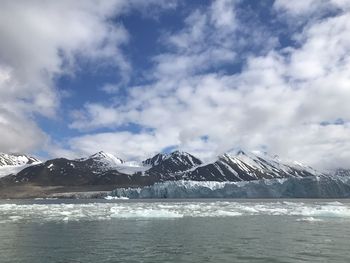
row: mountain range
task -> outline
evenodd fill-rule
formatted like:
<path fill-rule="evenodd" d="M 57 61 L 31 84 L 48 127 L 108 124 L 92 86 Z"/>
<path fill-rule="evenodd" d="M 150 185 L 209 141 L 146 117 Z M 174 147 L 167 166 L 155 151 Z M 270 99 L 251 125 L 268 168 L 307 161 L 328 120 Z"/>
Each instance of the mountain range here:
<path fill-rule="evenodd" d="M 53 189 L 73 189 L 77 191 L 94 190 L 110 190 L 120 187 L 139 187 L 151 185 L 155 183 L 180 180 L 230 182 L 251 181 L 263 179 L 294 178 L 300 178 L 323 175 L 323 174 L 310 167 L 294 161 L 283 161 L 277 156 L 272 156 L 263 152 L 248 152 L 240 151 L 233 153 L 227 153 L 220 156 L 213 162 L 205 163 L 198 158 L 186 152 L 176 151 L 167 154 L 160 153 L 141 162 L 129 162 L 102 151 L 88 157 L 71 160 L 64 158 L 57 158 L 42 162 L 32 156 L 20 155 L 0 154 L 0 170 L 13 168 L 8 175 L 0 178 L 0 197 L 2 189 L 8 189 L 14 186 L 16 190 L 31 187 L 41 187 Z M 337 175 L 342 174 L 347 174 L 348 170 L 336 170 Z"/>

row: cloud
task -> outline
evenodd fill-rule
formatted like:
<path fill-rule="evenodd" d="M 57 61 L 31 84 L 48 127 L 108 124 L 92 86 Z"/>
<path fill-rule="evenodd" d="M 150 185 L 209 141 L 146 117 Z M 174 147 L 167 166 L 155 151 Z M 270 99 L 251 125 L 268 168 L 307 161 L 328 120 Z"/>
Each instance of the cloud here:
<path fill-rule="evenodd" d="M 307 16 L 310 21 L 310 15 L 320 14 L 324 14 L 326 12 L 335 11 L 337 10 L 348 11 L 350 7 L 350 3 L 346 0 L 311 0 L 297 1 L 279 0 L 275 0 L 274 4 L 274 8 L 278 10 L 278 11 L 282 11 L 287 13 L 287 15 L 296 16 Z"/>
<path fill-rule="evenodd" d="M 191 152 L 205 159 L 210 159 L 233 148 L 262 149 L 278 154 L 282 157 L 305 162 L 318 168 L 349 167 L 350 150 L 350 113 L 347 106 L 350 99 L 350 36 L 350 3 L 344 0 L 316 0 L 294 1 L 276 0 L 271 7 L 271 25 L 264 24 L 238 1 L 212 1 L 209 6 L 196 8 L 189 13 L 180 29 L 162 33 L 159 39 L 161 52 L 150 58 L 154 66 L 144 73 L 147 84 L 128 87 L 127 96 L 111 98 L 122 87 L 112 82 L 101 88 L 111 95 L 110 102 L 86 102 L 84 109 L 75 109 L 71 114 L 72 121 L 68 126 L 84 134 L 54 143 L 38 126 L 35 119 L 38 115 L 55 118 L 65 92 L 55 86 L 54 78 L 67 74 L 73 75 L 79 66 L 79 61 L 87 61 L 117 67 L 124 86 L 128 85 L 132 66 L 123 52 L 123 47 L 132 38 L 123 25 L 111 21 L 118 16 L 137 9 L 146 15 L 176 6 L 176 2 L 160 1 L 67 1 L 51 2 L 33 1 L 2 1 L 0 11 L 0 136 L 0 150 L 14 152 L 35 150 L 46 146 L 53 155 L 75 156 L 105 150 L 116 154 L 125 159 L 142 159 L 170 146 Z M 288 32 L 288 39 L 282 45 L 280 31 Z M 274 22 L 284 27 L 276 30 Z M 138 128 L 133 129 L 125 128 L 131 125 Z M 111 132 L 98 132 L 106 128 Z"/>
<path fill-rule="evenodd" d="M 2 122 L 0 146 L 0 151 L 30 151 L 44 146 L 43 137 L 47 137 L 36 124 L 35 116 L 39 115 L 54 118 L 60 105 L 60 101 L 65 92 L 58 89 L 55 85 L 55 78 L 67 74 L 72 76 L 79 67 L 79 61 L 91 61 L 96 65 L 105 64 L 117 68 L 122 80 L 127 84 L 131 68 L 130 63 L 125 57 L 121 49 L 128 41 L 130 37 L 124 26 L 111 20 L 119 15 L 135 9 L 147 12 L 149 7 L 153 10 L 163 8 L 172 8 L 175 3 L 163 1 L 141 1 L 137 0 L 127 1 L 120 0 L 108 1 L 79 0 L 75 1 L 43 1 L 39 0 L 23 1 L 5 1 L 0 2 L 0 102 L 1 108 L 0 119 L 7 120 Z"/>
<path fill-rule="evenodd" d="M 87 103 L 84 107 L 84 111 L 77 110 L 72 112 L 72 117 L 76 120 L 70 126 L 70 128 L 77 129 L 87 130 L 95 128 L 104 127 L 110 127 L 117 126 L 123 124 L 124 116 L 117 111 L 112 107 L 108 108 L 98 104 Z M 91 123 L 90 120 L 94 120 Z"/>
<path fill-rule="evenodd" d="M 172 139 L 171 132 L 164 136 L 150 132 L 146 132 L 139 134 L 134 134 L 130 132 L 120 132 L 118 133 L 107 133 L 91 134 L 76 138 L 71 139 L 69 142 L 71 148 L 74 152 L 83 154 L 93 153 L 102 150 L 116 154 L 120 158 L 125 160 L 132 159 L 138 159 L 142 160 L 148 158 L 152 154 L 159 152 L 159 147 L 166 147 Z"/>
<path fill-rule="evenodd" d="M 321 9 L 325 8 L 329 2 L 328 0 L 315 0 L 295 1 L 281 0 L 277 0 L 274 2 L 274 6 L 277 10 L 282 11 L 288 12 L 289 14 L 296 15 L 302 15 L 309 14 L 316 11 L 321 11 Z"/>
<path fill-rule="evenodd" d="M 264 149 L 278 154 L 284 158 L 301 161 L 318 168 L 349 167 L 350 150 L 350 115 L 347 104 L 350 99 L 350 76 L 348 68 L 350 68 L 349 7 L 346 1 L 280 1 L 275 1 L 274 8 L 281 12 L 276 14 L 278 19 L 290 23 L 289 17 L 315 15 L 315 19 L 309 19 L 299 30 L 291 32 L 291 38 L 296 41 L 283 49 L 275 43 L 278 38 L 273 32 L 260 34 L 252 33 L 261 37 L 254 40 L 255 47 L 264 46 L 259 51 L 251 52 L 251 43 L 245 39 L 240 41 L 245 32 L 255 32 L 237 13 L 237 4 L 231 1 L 216 1 L 207 9 L 195 10 L 186 18 L 184 29 L 166 34 L 166 38 L 160 38 L 169 50 L 154 57 L 153 79 L 152 83 L 144 86 L 130 87 L 128 100 L 124 103 L 106 105 L 101 103 L 96 109 L 86 108 L 88 116 L 85 120 L 78 119 L 72 124 L 78 128 L 91 127 L 90 123 L 100 123 L 100 128 L 127 123 L 134 123 L 146 129 L 137 133 L 126 133 L 95 134 L 75 138 L 70 142 L 73 148 L 84 152 L 97 149 L 96 145 L 103 145 L 103 140 L 114 141 L 118 147 L 104 146 L 114 153 L 126 153 L 126 157 L 137 158 L 165 148 L 171 145 L 197 154 L 201 157 L 208 159 L 236 147 L 248 149 Z M 227 73 L 221 70 L 228 64 L 233 64 L 238 61 L 243 64 L 242 71 L 234 73 Z M 98 122 L 98 114 L 103 108 L 111 117 L 104 123 Z M 322 10 L 337 10 L 337 12 L 320 16 L 314 13 Z M 340 119 L 344 120 L 342 124 L 334 123 Z M 326 121 L 330 125 L 321 125 Z"/>
<path fill-rule="evenodd" d="M 0 125 L 1 143 L 1 147 L 5 149 L 9 152 L 18 153 L 23 151 L 23 149 L 31 149 L 35 147 L 39 144 L 44 144 L 48 142 L 48 138 L 40 129 L 36 124 L 22 116 L 9 111 L 1 106 L 0 107 Z"/>

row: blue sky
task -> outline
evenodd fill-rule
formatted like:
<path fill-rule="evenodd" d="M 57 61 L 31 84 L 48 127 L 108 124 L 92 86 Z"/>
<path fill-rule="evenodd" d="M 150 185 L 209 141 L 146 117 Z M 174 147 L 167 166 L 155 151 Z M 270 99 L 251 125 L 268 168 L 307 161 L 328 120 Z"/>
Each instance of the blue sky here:
<path fill-rule="evenodd" d="M 350 98 L 350 77 L 348 72 L 350 44 L 350 4 L 345 0 L 265 1 L 240 0 L 194 1 L 143 1 L 139 0 L 81 1 L 30 1 L 3 1 L 0 13 L 0 92 L 0 150 L 6 152 L 26 152 L 39 155 L 45 158 L 63 156 L 72 158 L 104 150 L 125 159 L 142 159 L 158 152 L 178 149 L 190 152 L 206 160 L 212 159 L 225 152 L 242 148 L 248 150 L 262 150 L 321 168 L 347 167 L 350 156 L 349 110 L 346 103 Z"/>

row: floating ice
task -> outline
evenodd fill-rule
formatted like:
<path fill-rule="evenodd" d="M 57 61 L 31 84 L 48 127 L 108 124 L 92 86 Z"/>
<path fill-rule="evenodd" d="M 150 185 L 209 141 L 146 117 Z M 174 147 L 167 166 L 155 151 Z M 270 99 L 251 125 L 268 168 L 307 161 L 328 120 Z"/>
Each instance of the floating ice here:
<path fill-rule="evenodd" d="M 109 200 L 127 200 L 130 198 L 126 197 L 121 197 L 113 196 L 107 195 L 109 196 L 104 197 L 104 199 Z"/>
<path fill-rule="evenodd" d="M 297 221 L 302 222 L 322 222 L 323 220 L 319 218 L 309 217 L 305 217 L 297 219 Z"/>
<path fill-rule="evenodd" d="M 58 222 L 112 220 L 152 220 L 156 219 L 160 220 L 188 218 L 215 218 L 249 216 L 284 216 L 295 217 L 295 220 L 303 222 L 314 222 L 318 221 L 343 219 L 350 220 L 350 203 L 343 202 L 309 201 L 244 201 L 239 201 L 229 200 L 227 201 L 211 201 L 155 202 L 120 201 L 116 203 L 105 202 L 93 203 L 57 204 L 58 203 L 44 204 L 4 204 L 0 205 L 0 223 L 17 222 Z"/>

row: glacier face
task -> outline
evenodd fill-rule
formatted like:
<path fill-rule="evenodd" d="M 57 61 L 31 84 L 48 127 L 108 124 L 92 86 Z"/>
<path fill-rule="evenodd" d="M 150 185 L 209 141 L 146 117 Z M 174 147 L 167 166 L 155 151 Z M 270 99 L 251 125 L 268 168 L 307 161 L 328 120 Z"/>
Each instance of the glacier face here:
<path fill-rule="evenodd" d="M 116 189 L 112 192 L 112 196 L 132 198 L 346 198 L 350 197 L 350 176 L 329 176 L 322 175 L 318 176 L 312 176 L 300 178 L 266 179 L 243 182 L 225 182 L 203 181 L 168 181 L 154 184 L 154 185 L 141 188 L 122 188 Z"/>

